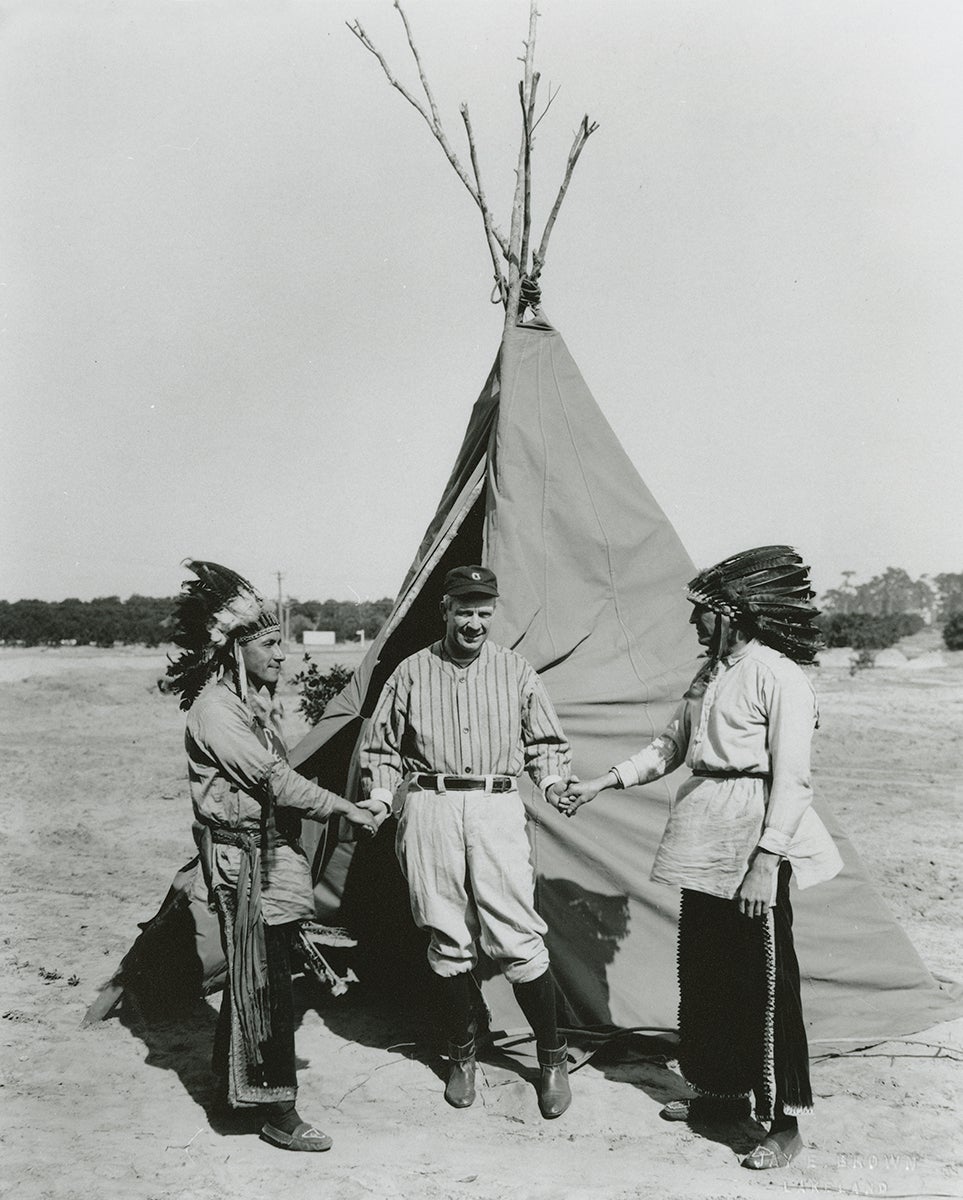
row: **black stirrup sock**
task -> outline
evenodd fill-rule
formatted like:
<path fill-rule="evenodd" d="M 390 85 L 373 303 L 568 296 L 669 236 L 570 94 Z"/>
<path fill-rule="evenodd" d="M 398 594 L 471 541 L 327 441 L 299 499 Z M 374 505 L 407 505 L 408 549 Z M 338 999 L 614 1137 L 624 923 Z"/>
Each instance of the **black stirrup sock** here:
<path fill-rule="evenodd" d="M 472 1033 L 472 981 L 468 973 L 461 973 L 450 977 L 438 977 L 441 984 L 441 1001 L 442 1017 L 445 1034 L 449 1042 L 459 1045 L 464 1045 L 470 1040 Z"/>
<path fill-rule="evenodd" d="M 557 1049 L 564 1043 L 557 1031 L 555 984 L 550 971 L 546 971 L 543 975 L 530 982 L 513 984 L 514 994 L 535 1035 L 538 1046 L 548 1049 Z"/>

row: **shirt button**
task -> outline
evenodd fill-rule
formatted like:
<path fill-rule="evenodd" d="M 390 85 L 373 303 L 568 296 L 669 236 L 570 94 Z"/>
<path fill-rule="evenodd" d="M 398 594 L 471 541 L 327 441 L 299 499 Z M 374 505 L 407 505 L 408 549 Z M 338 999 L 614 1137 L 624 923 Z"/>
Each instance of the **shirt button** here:
<path fill-rule="evenodd" d="M 469 775 L 472 771 L 472 766 L 468 765 L 464 767 L 464 773 Z"/>

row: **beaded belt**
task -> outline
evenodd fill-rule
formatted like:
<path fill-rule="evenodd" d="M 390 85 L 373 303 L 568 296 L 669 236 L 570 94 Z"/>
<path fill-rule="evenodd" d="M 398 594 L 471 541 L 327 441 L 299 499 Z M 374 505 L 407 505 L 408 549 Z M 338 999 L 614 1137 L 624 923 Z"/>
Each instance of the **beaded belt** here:
<path fill-rule="evenodd" d="M 443 793 L 449 790 L 456 791 L 478 790 L 499 793 L 514 790 L 516 785 L 515 781 L 511 776 L 497 775 L 479 777 L 467 776 L 438 775 L 425 773 L 414 773 L 410 780 L 420 788 Z"/>
<path fill-rule="evenodd" d="M 211 827 L 210 831 L 212 843 L 230 845 L 245 849 L 250 845 L 260 847 L 262 843 L 261 831 L 257 829 L 245 830 L 233 830 L 216 827 Z"/>

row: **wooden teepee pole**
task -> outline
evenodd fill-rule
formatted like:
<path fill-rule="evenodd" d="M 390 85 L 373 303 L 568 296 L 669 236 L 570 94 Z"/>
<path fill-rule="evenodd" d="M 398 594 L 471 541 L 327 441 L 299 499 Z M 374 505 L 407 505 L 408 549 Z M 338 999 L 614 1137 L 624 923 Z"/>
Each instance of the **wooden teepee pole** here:
<path fill-rule="evenodd" d="M 534 57 L 537 16 L 536 0 L 530 0 L 528 37 L 525 46 L 523 78 L 519 86 L 522 114 L 522 136 L 519 150 L 510 231 L 507 239 L 495 222 L 483 188 L 475 141 L 467 104 L 463 103 L 460 110 L 467 136 L 472 172 L 466 171 L 448 138 L 401 0 L 392 0 L 404 25 L 407 41 L 416 66 L 425 101 L 421 100 L 399 80 L 380 51 L 357 20 L 347 25 L 349 30 L 378 61 L 388 81 L 419 113 L 442 148 L 451 165 L 480 210 L 493 266 L 495 283 L 493 299 L 505 305 L 505 329 L 518 322 L 523 282 L 527 276 L 532 282 L 537 281 L 545 262 L 549 238 L 581 151 L 597 124 L 584 117 L 570 152 L 565 175 L 530 268 L 528 262 L 531 234 L 531 158 L 533 133 L 541 118 L 535 119 L 535 99 L 539 77 L 534 70 Z M 545 112 L 552 105 L 556 92 L 549 99 Z M 502 259 L 507 265 L 507 278 L 502 266 Z"/>
<path fill-rule="evenodd" d="M 536 0 L 530 0 L 529 27 L 527 40 L 525 44 L 524 75 L 521 87 L 521 98 L 524 117 L 522 134 L 516 171 L 516 180 L 509 239 L 508 268 L 508 285 L 504 329 L 508 330 L 517 324 L 522 275 L 527 265 L 520 260 L 523 241 L 527 247 L 528 231 L 526 224 L 526 199 L 530 161 L 530 147 L 527 117 L 533 92 L 534 80 L 534 55 L 537 15 Z"/>

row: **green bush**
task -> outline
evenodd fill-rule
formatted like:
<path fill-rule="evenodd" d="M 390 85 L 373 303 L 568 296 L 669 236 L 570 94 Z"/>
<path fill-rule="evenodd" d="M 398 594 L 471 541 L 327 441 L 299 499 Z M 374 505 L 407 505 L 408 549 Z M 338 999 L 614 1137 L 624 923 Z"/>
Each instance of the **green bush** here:
<path fill-rule="evenodd" d="M 916 614 L 905 614 L 878 616 L 866 613 L 833 613 L 824 615 L 818 620 L 828 647 L 851 647 L 857 650 L 875 650 L 892 646 L 903 636 L 914 631 L 912 617 Z"/>
<path fill-rule="evenodd" d="M 850 657 L 850 675 L 853 676 L 861 670 L 870 669 L 875 667 L 876 651 L 872 649 L 862 648 Z"/>
<path fill-rule="evenodd" d="M 307 665 L 291 681 L 299 687 L 300 697 L 297 711 L 303 713 L 312 726 L 318 724 L 329 702 L 344 689 L 353 676 L 353 670 L 340 664 L 335 664 L 326 672 L 322 672 L 317 663 L 311 660 L 310 655 L 305 654 L 302 661 Z"/>
<path fill-rule="evenodd" d="M 963 611 L 955 611 L 949 614 L 943 628 L 943 639 L 947 648 L 951 650 L 958 650 L 963 649 Z"/>
<path fill-rule="evenodd" d="M 926 623 L 920 613 L 916 612 L 898 614 L 898 619 L 900 637 L 909 637 L 919 632 L 924 628 Z"/>

